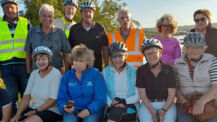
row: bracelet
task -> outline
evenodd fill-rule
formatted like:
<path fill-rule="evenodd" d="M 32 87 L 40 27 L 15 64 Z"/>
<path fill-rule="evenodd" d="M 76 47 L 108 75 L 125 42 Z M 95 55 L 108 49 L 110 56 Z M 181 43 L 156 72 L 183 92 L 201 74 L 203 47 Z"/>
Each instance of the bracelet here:
<path fill-rule="evenodd" d="M 160 109 L 163 110 L 166 114 L 167 110 L 164 108 Z"/>

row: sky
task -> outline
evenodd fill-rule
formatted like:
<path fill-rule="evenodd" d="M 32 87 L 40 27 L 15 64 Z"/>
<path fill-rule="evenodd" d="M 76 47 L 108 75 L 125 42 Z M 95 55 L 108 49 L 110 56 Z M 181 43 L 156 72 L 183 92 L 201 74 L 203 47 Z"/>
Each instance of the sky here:
<path fill-rule="evenodd" d="M 211 12 L 211 21 L 213 22 L 217 22 L 217 0 L 121 0 L 121 2 L 126 2 L 127 4 L 126 8 L 129 9 L 132 14 L 133 19 L 138 20 L 136 21 L 140 22 L 142 28 L 144 28 L 155 27 L 157 19 L 158 19 L 165 14 L 172 14 L 177 22 L 179 26 L 184 25 L 190 25 L 194 24 L 193 17 L 193 13 L 197 10 L 202 8 L 207 9 Z M 3 14 L 2 9 L 0 9 L 0 16 L 4 15 Z M 20 10 L 23 9 L 23 5 L 20 5 Z M 98 1 L 103 1 L 101 0 L 100 0 Z"/>

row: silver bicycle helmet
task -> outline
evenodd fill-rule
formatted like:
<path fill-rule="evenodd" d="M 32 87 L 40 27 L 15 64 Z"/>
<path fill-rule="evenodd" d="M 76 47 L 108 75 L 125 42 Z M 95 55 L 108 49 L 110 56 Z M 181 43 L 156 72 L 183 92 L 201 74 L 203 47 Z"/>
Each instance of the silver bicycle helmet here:
<path fill-rule="evenodd" d="M 81 3 L 80 6 L 80 10 L 81 12 L 83 8 L 90 8 L 94 10 L 95 12 L 96 8 L 96 7 L 94 3 L 89 1 L 85 1 Z"/>
<path fill-rule="evenodd" d="M 68 5 L 66 4 L 71 4 L 75 6 L 77 9 L 78 7 L 78 5 L 76 1 L 74 0 L 64 0 L 64 6 Z"/>
<path fill-rule="evenodd" d="M 184 39 L 184 45 L 185 47 L 192 46 L 205 46 L 206 44 L 204 35 L 200 32 L 191 32 L 187 34 Z"/>
<path fill-rule="evenodd" d="M 44 46 L 38 46 L 40 47 L 36 47 L 33 52 L 32 55 L 33 60 L 37 54 L 47 54 L 47 55 L 52 57 L 52 52 L 48 47 Z"/>
<path fill-rule="evenodd" d="M 156 39 L 150 38 L 152 39 L 148 39 L 144 40 L 144 41 L 141 46 L 141 52 L 143 53 L 145 49 L 149 48 L 150 47 L 156 47 L 160 49 L 163 49 L 163 47 L 160 41 Z"/>
<path fill-rule="evenodd" d="M 18 0 L 1 0 L 1 4 L 2 6 L 6 3 L 13 3 L 17 5 L 18 5 Z"/>
<path fill-rule="evenodd" d="M 125 44 L 121 42 L 116 42 L 112 43 L 109 47 L 109 53 L 110 55 L 114 52 L 122 51 L 127 52 L 128 50 Z"/>

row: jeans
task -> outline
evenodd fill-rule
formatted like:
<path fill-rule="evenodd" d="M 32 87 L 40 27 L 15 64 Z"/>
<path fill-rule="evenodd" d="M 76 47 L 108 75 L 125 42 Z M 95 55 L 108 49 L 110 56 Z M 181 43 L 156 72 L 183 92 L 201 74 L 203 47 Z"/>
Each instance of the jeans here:
<path fill-rule="evenodd" d="M 139 116 L 140 122 L 153 122 L 153 120 L 152 116 L 150 112 L 144 104 L 142 103 L 139 110 Z M 164 118 L 164 122 L 175 122 L 176 120 L 176 108 L 175 104 L 172 104 L 169 109 L 168 109 Z M 151 105 L 154 110 L 157 111 L 163 108 L 165 103 L 166 102 L 151 102 Z M 184 120 L 183 122 L 185 122 Z"/>
<path fill-rule="evenodd" d="M 2 65 L 1 67 L 2 73 L 2 77 L 3 79 L 10 96 L 12 100 L 12 114 L 13 116 L 16 112 L 17 108 L 16 103 L 18 99 L 18 93 L 22 94 L 20 95 L 22 96 L 24 92 L 27 85 L 28 76 L 26 70 L 26 65 L 24 64 L 12 64 L 8 65 Z"/>
<path fill-rule="evenodd" d="M 104 112 L 99 113 L 100 112 L 96 113 L 95 113 L 91 115 L 90 115 L 82 120 L 82 119 L 77 117 L 77 115 L 72 113 L 73 114 L 65 113 L 63 116 L 63 122 L 98 122 L 100 118 L 102 115 L 103 114 L 100 114 Z"/>
<path fill-rule="evenodd" d="M 194 117 L 187 113 L 183 111 L 182 106 L 181 104 L 177 104 L 177 110 L 178 122 L 201 122 L 197 120 L 194 118 Z M 217 122 L 217 115 L 215 115 L 215 116 L 204 122 Z"/>

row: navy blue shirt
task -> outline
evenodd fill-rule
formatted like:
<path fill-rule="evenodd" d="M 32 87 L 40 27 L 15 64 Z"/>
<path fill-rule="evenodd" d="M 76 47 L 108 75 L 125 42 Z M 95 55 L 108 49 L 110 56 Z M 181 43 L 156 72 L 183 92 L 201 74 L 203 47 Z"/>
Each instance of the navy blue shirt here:
<path fill-rule="evenodd" d="M 2 117 L 2 108 L 6 106 L 12 102 L 7 91 L 6 90 L 0 89 L 0 121 Z"/>

